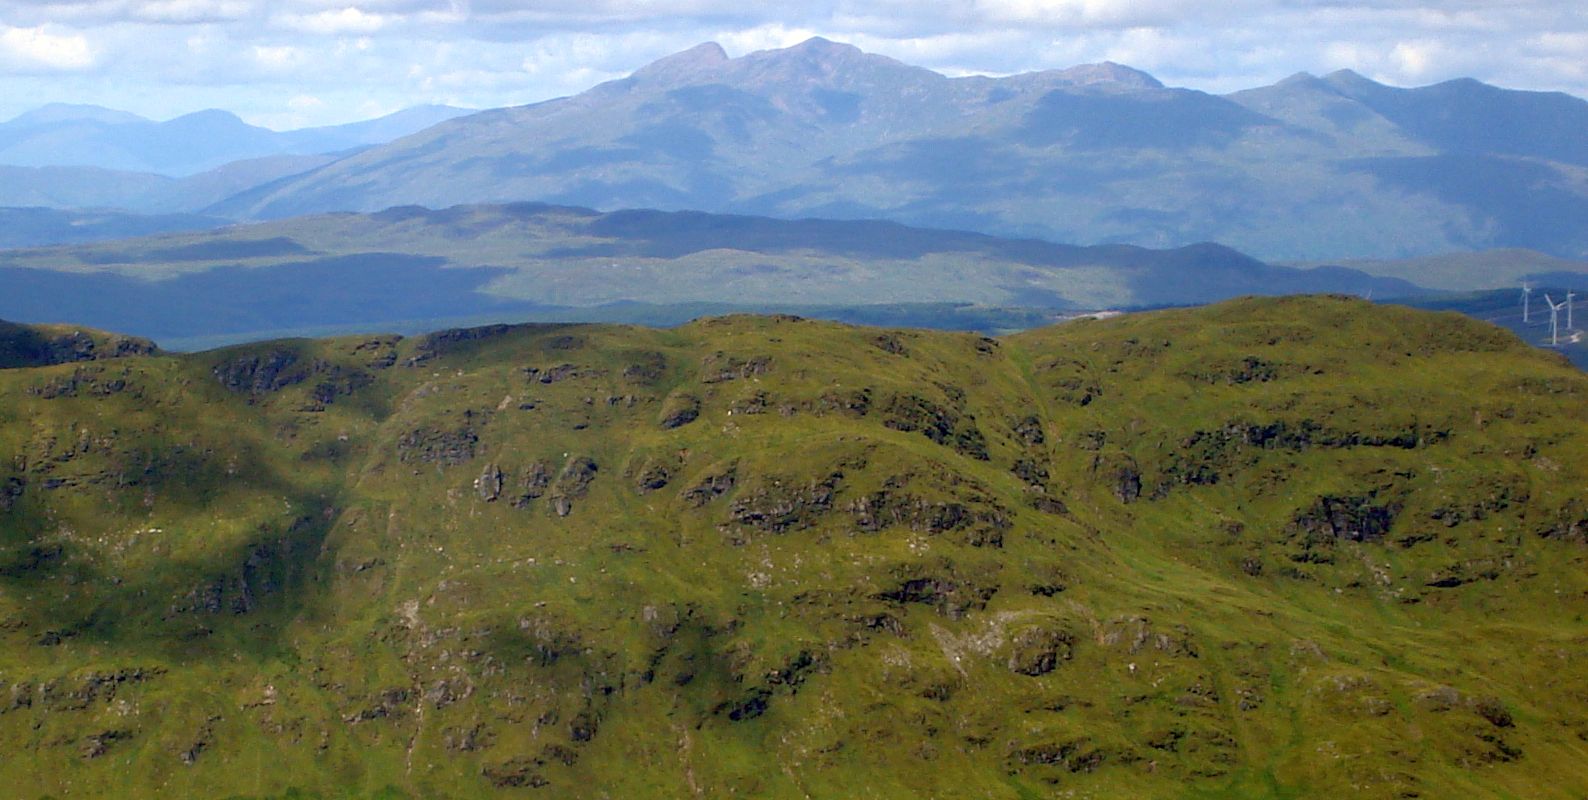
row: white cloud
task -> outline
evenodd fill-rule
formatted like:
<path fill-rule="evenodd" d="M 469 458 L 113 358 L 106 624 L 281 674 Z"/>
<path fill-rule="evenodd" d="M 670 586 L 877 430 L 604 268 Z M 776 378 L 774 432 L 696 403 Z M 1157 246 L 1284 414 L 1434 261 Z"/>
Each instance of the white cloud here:
<path fill-rule="evenodd" d="M 8 64 L 22 71 L 33 69 L 68 71 L 84 70 L 94 66 L 96 59 L 94 50 L 86 36 L 75 33 L 53 33 L 44 27 L 20 28 L 0 25 L 0 63 Z"/>
<path fill-rule="evenodd" d="M 1534 38 L 1533 42 L 1538 49 L 1551 54 L 1583 56 L 1588 54 L 1588 31 L 1574 32 L 1570 33 L 1550 31 L 1541 34 Z"/>
<path fill-rule="evenodd" d="M 1425 41 L 1399 42 L 1391 52 L 1391 59 L 1401 74 L 1416 79 L 1421 79 L 1435 71 L 1439 65 L 1438 58 L 1441 50 L 1436 43 Z"/>
<path fill-rule="evenodd" d="M 1268 83 L 1300 70 L 1318 73 L 1346 67 L 1397 85 L 1423 84 L 1466 75 L 1509 87 L 1588 93 L 1588 4 L 1558 0 L 1257 0 L 966 0 L 813 0 L 801 3 L 742 0 L 31 0 L 0 0 L 0 73 L 13 81 L 0 97 L 0 118 L 54 100 L 116 104 L 152 117 L 167 117 L 209 106 L 227 107 L 249 118 L 331 123 L 362 115 L 365 102 L 392 109 L 423 102 L 449 102 L 478 107 L 518 104 L 574 93 L 706 40 L 717 40 L 733 55 L 791 45 L 817 34 L 949 74 L 1003 74 L 1111 60 L 1148 70 L 1168 84 L 1223 92 Z M 323 107 L 294 109 L 294 97 L 320 97 Z"/>
<path fill-rule="evenodd" d="M 249 13 L 251 4 L 242 0 L 155 0 L 151 2 L 139 2 L 131 4 L 131 15 L 134 19 L 146 22 L 188 24 L 222 22 L 240 19 Z"/>
<path fill-rule="evenodd" d="M 327 104 L 321 99 L 311 95 L 299 95 L 292 98 L 288 101 L 288 107 L 294 111 L 307 111 L 322 108 Z"/>
<path fill-rule="evenodd" d="M 817 30 L 806 28 L 793 28 L 778 24 L 769 24 L 748 29 L 722 32 L 714 39 L 732 54 L 739 55 L 760 50 L 785 48 L 807 40 L 817 35 Z"/>
<path fill-rule="evenodd" d="M 306 33 L 328 35 L 352 33 L 361 34 L 374 33 L 387 25 L 389 19 L 382 14 L 366 12 L 355 6 L 348 6 L 336 9 L 328 9 L 312 13 L 281 14 L 275 17 L 273 21 L 282 27 Z"/>
<path fill-rule="evenodd" d="M 257 45 L 252 48 L 253 58 L 257 65 L 265 69 L 278 71 L 289 69 L 301 63 L 305 60 L 303 52 L 300 48 L 289 45 Z"/>
<path fill-rule="evenodd" d="M 1177 16 L 1198 15 L 1218 8 L 1218 4 L 1190 3 L 1177 0 L 976 0 L 975 9 L 983 18 L 1004 22 L 1016 22 L 1048 27 L 1133 27 L 1159 24 Z"/>

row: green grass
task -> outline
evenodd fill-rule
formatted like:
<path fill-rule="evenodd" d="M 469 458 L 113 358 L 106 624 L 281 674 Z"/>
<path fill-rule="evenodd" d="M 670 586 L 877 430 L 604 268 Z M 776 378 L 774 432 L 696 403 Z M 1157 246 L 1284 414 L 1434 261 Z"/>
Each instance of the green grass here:
<path fill-rule="evenodd" d="M 710 318 L 667 330 L 601 325 L 530 325 L 463 336 L 340 338 L 0 371 L 0 492 L 19 484 L 0 517 L 0 772 L 16 797 L 1054 797 L 1579 797 L 1588 787 L 1588 674 L 1575 662 L 1587 635 L 1583 486 L 1588 378 L 1502 332 L 1463 318 L 1334 298 L 1289 298 L 1073 323 L 1002 338 L 763 317 Z M 661 424 L 686 394 L 700 415 L 674 428 Z M 1388 508 L 1389 521 L 1358 542 L 1345 529 L 1375 524 L 1366 508 Z M 1341 531 L 1322 530 L 1315 509 L 1331 497 Z"/>

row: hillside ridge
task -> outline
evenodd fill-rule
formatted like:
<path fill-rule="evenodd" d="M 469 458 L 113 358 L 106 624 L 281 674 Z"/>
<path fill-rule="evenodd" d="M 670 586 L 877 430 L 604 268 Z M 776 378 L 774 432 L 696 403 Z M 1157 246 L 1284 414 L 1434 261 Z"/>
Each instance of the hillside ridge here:
<path fill-rule="evenodd" d="M 832 324 L 785 316 L 708 317 L 670 330 L 600 325 L 494 325 L 421 335 L 271 341 L 205 352 L 0 371 L 0 744 L 0 776 L 16 795 L 326 797 L 1048 796 L 1068 790 L 1096 797 L 1577 797 L 1588 787 L 1588 670 L 1577 669 L 1588 634 L 1588 510 L 1577 496 L 1588 464 L 1588 377 L 1503 331 L 1465 318 L 1330 297 L 1291 297 L 1080 321 L 1004 337 Z"/>

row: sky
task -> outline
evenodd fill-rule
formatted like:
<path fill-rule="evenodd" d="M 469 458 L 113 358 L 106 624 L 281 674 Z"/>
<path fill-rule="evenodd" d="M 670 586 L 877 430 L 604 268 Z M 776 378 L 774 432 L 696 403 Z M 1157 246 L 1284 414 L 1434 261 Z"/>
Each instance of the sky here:
<path fill-rule="evenodd" d="M 1268 84 L 1300 71 L 1321 74 L 1345 67 L 1391 85 L 1414 86 L 1467 76 L 1509 88 L 1560 91 L 1588 98 L 1588 4 L 1580 0 L 1449 0 L 1440 4 L 1391 0 L 1017 0 L 811 0 L 805 3 L 752 0 L 376 0 L 153 0 L 0 0 L 0 121 L 49 102 L 92 103 L 163 119 L 206 108 L 225 108 L 253 123 L 280 130 L 366 119 L 425 102 L 484 108 L 518 105 L 573 94 L 706 40 L 719 42 L 732 55 L 792 45 L 817 34 L 950 75 L 1000 75 L 1109 60 L 1146 70 L 1168 84 L 1219 93 Z"/>

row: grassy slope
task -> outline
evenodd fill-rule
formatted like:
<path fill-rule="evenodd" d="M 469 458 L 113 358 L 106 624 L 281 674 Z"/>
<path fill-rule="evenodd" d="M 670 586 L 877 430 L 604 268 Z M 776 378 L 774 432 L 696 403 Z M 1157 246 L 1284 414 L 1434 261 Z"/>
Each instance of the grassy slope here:
<path fill-rule="evenodd" d="M 1091 797 L 1579 797 L 1588 787 L 1588 680 L 1583 486 L 1587 378 L 1501 332 L 1458 317 L 1318 298 L 1237 303 L 1058 326 L 1004 338 L 859 328 L 782 318 L 720 318 L 665 331 L 611 326 L 545 326 L 484 331 L 491 336 L 284 341 L 178 357 L 140 358 L 0 372 L 0 773 L 17 796 L 461 797 L 527 794 L 562 797 L 1047 797 L 1064 790 Z"/>
<path fill-rule="evenodd" d="M 1568 317 L 1564 309 L 1559 313 L 1556 337 L 1551 337 L 1549 301 L 1564 303 L 1567 298 L 1568 287 L 1576 284 L 1564 279 L 1569 276 L 1556 273 L 1549 276 L 1561 282 L 1535 283 L 1531 312 L 1525 321 L 1519 292 L 1513 288 L 1405 300 L 1408 305 L 1429 310 L 1458 312 L 1479 320 L 1508 329 L 1526 341 L 1539 347 L 1555 349 L 1580 368 L 1588 368 L 1588 339 L 1582 332 L 1582 325 L 1588 323 L 1582 299 L 1574 294 L 1571 300 L 1573 313 Z"/>

